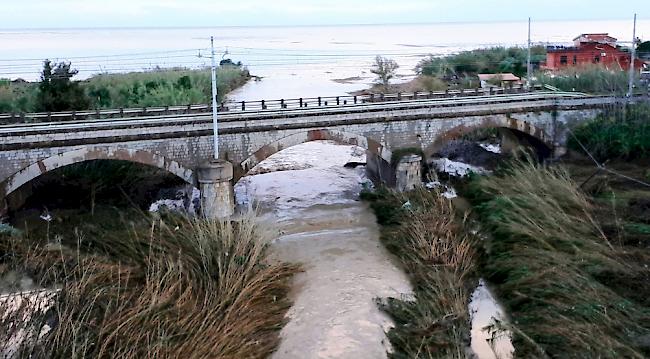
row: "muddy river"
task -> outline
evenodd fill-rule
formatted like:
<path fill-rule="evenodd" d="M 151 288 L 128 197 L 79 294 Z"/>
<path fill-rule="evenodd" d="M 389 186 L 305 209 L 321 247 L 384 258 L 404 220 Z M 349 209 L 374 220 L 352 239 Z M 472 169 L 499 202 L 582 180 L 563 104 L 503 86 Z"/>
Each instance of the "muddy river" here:
<path fill-rule="evenodd" d="M 384 332 L 392 325 L 389 318 L 377 308 L 374 298 L 407 295 L 412 291 L 408 279 L 379 241 L 379 228 L 374 215 L 367 204 L 359 201 L 359 192 L 368 182 L 363 167 L 352 169 L 343 167 L 346 162 L 365 162 L 365 151 L 359 147 L 339 145 L 326 141 L 316 141 L 289 148 L 270 157 L 252 170 L 251 175 L 241 180 L 235 187 L 237 202 L 241 209 L 254 208 L 258 210 L 263 221 L 280 234 L 273 246 L 273 256 L 278 260 L 303 263 L 305 271 L 296 277 L 292 294 L 295 304 L 289 312 L 289 322 L 282 332 L 282 342 L 273 359 L 296 358 L 385 358 L 390 346 Z M 507 333 L 494 342 L 494 347 L 488 344 L 491 335 L 482 329 L 491 323 L 491 317 L 502 317 L 502 310 L 483 283 L 473 295 L 470 309 L 472 313 L 472 348 L 480 359 L 509 358 L 512 351 Z"/>
<path fill-rule="evenodd" d="M 282 343 L 273 358 L 385 358 L 388 342 L 384 333 L 391 324 L 387 316 L 378 309 L 374 301 L 376 297 L 397 296 L 411 291 L 408 279 L 379 241 L 379 229 L 373 213 L 366 204 L 358 201 L 359 193 L 365 181 L 364 168 L 350 169 L 342 166 L 350 160 L 365 162 L 365 151 L 353 146 L 338 146 L 325 142 L 311 142 L 279 152 L 262 163 L 253 171 L 264 172 L 277 168 L 285 170 L 249 176 L 236 185 L 237 201 L 243 205 L 259 206 L 263 221 L 274 227 L 281 234 L 273 247 L 273 256 L 279 260 L 303 263 L 305 271 L 296 277 L 292 295 L 295 303 L 289 313 L 289 322 L 282 332 Z"/>

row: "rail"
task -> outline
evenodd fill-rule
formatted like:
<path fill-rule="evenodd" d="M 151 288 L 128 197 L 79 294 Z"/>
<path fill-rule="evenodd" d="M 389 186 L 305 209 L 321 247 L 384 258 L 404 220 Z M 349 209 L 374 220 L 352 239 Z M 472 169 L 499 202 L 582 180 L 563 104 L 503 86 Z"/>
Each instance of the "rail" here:
<path fill-rule="evenodd" d="M 356 95 L 336 96 L 254 101 L 226 101 L 220 104 L 218 111 L 222 113 L 313 108 L 328 108 L 373 103 L 420 100 L 427 99 L 442 99 L 447 98 L 485 96 L 524 93 L 543 90 L 543 86 L 539 85 L 529 89 L 522 85 L 503 88 L 492 87 L 484 89 L 483 88 L 440 91 L 436 92 L 424 92 Z M 29 113 L 6 113 L 0 114 L 0 124 L 53 122 L 66 121 L 148 117 L 171 115 L 201 114 L 211 112 L 212 106 L 208 104 L 192 104 L 183 106 L 172 106 L 112 109 L 77 111 Z"/>
<path fill-rule="evenodd" d="M 243 122 L 250 125 L 263 121 L 279 119 L 302 121 L 307 117 L 317 117 L 335 115 L 350 115 L 373 112 L 413 110 L 424 108 L 443 108 L 454 109 L 469 106 L 482 105 L 493 106 L 511 103 L 527 104 L 554 101 L 561 99 L 599 99 L 599 96 L 586 96 L 572 93 L 537 92 L 506 95 L 500 95 L 466 98 L 426 99 L 395 102 L 371 103 L 324 108 L 298 108 L 278 110 L 251 111 L 222 114 L 220 121 L 224 124 L 234 122 Z M 43 123 L 16 123 L 9 125 L 0 125 L 0 137 L 7 136 L 26 135 L 32 133 L 51 133 L 51 131 L 72 131 L 108 128 L 112 129 L 142 126 L 146 127 L 195 125 L 212 122 L 209 113 L 195 115 L 170 115 L 133 118 L 83 120 Z"/>

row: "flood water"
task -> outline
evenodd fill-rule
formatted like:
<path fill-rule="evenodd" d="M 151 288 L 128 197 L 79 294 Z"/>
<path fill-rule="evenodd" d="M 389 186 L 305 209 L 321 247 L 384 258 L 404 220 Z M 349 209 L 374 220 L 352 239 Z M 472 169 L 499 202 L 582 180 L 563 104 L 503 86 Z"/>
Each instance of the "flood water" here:
<path fill-rule="evenodd" d="M 478 286 L 472 295 L 470 304 L 471 322 L 472 327 L 471 332 L 471 350 L 481 359 L 508 359 L 513 357 L 514 351 L 511 332 L 506 329 L 500 331 L 489 328 L 499 321 L 503 323 L 507 323 L 507 319 L 504 310 L 497 301 L 485 282 L 481 280 Z"/>
<path fill-rule="evenodd" d="M 378 309 L 374 298 L 391 296 L 396 297 L 411 291 L 409 281 L 379 241 L 379 227 L 371 210 L 365 203 L 358 201 L 359 192 L 366 181 L 363 168 L 349 169 L 342 166 L 350 160 L 365 162 L 365 152 L 354 146 L 342 146 L 323 141 L 316 141 L 293 147 L 280 152 L 261 163 L 258 172 L 266 172 L 275 167 L 286 170 L 260 174 L 243 178 L 236 186 L 238 201 L 244 205 L 258 205 L 264 222 L 274 227 L 281 234 L 271 249 L 276 260 L 304 263 L 304 272 L 296 276 L 292 296 L 295 303 L 288 313 L 289 322 L 281 333 L 282 341 L 273 358 L 384 358 L 389 347 L 385 334 L 392 322 Z"/>

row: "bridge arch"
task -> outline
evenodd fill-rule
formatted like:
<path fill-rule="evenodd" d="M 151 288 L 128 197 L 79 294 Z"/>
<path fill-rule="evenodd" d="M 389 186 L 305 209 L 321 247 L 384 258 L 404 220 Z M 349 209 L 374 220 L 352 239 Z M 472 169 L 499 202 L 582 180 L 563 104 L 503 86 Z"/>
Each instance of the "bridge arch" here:
<path fill-rule="evenodd" d="M 24 168 L 10 176 L 6 180 L 0 184 L 0 199 L 5 198 L 25 184 L 42 175 L 53 170 L 77 163 L 95 160 L 119 160 L 137 163 L 159 168 L 168 172 L 182 179 L 189 184 L 196 185 L 194 172 L 175 161 L 169 160 L 162 156 L 146 151 L 127 149 L 118 149 L 102 148 L 85 147 L 58 154 L 38 161 Z"/>
<path fill-rule="evenodd" d="M 552 153 L 554 146 L 553 138 L 543 129 L 530 122 L 508 116 L 491 116 L 483 118 L 478 122 L 467 125 L 459 125 L 441 132 L 430 145 L 426 146 L 424 153 L 427 158 L 429 158 L 444 146 L 447 142 L 458 139 L 467 134 L 479 129 L 489 129 L 493 128 L 497 129 L 502 128 L 512 130 L 517 133 L 521 133 L 535 140 L 539 145 L 544 146 L 546 150 Z"/>
<path fill-rule="evenodd" d="M 318 129 L 295 133 L 263 146 L 239 164 L 239 168 L 236 175 L 235 182 L 240 178 L 244 176 L 257 165 L 272 155 L 282 150 L 308 142 L 320 140 L 329 140 L 341 144 L 358 146 L 364 149 L 378 160 L 382 160 L 390 164 L 392 153 L 390 149 L 375 140 L 362 135 L 331 129 Z"/>

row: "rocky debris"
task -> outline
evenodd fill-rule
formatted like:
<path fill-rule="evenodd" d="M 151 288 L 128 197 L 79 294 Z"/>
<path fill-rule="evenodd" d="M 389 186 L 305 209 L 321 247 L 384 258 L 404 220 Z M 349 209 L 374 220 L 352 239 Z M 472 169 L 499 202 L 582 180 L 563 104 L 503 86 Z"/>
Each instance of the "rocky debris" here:
<path fill-rule="evenodd" d="M 435 152 L 434 157 L 445 158 L 455 162 L 462 162 L 473 166 L 482 167 L 488 169 L 493 169 L 497 167 L 498 162 L 502 160 L 503 155 L 487 149 L 479 143 L 463 140 L 452 140 L 436 153 Z"/>

